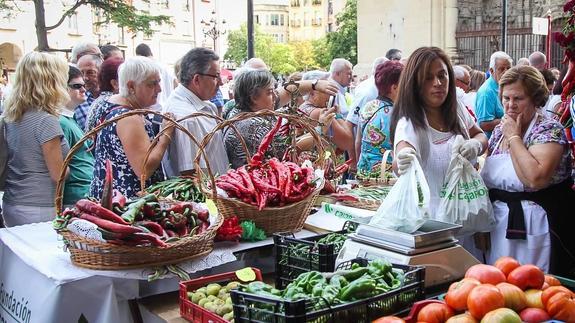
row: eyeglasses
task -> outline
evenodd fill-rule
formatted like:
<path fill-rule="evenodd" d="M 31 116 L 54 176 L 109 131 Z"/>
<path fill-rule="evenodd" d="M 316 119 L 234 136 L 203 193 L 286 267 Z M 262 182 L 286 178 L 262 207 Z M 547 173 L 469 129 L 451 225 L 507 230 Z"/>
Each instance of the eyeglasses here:
<path fill-rule="evenodd" d="M 222 80 L 221 76 L 218 72 L 218 74 L 200 73 L 196 73 L 199 75 L 211 77 L 220 81 Z"/>
<path fill-rule="evenodd" d="M 81 83 L 77 83 L 73 84 L 68 84 L 68 87 L 72 88 L 70 89 L 80 90 L 81 88 L 85 88 L 85 84 Z"/>

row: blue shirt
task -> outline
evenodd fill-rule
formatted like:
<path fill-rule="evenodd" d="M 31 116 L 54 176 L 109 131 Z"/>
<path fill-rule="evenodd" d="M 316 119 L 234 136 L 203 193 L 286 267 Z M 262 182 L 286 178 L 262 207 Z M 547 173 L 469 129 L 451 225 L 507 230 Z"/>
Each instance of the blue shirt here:
<path fill-rule="evenodd" d="M 222 93 L 219 87 L 214 97 L 212 97 L 209 101 L 215 104 L 217 108 L 222 108 L 224 105 L 224 101 Z"/>
<path fill-rule="evenodd" d="M 477 119 L 477 123 L 493 121 L 495 119 L 499 119 L 503 117 L 504 113 L 503 107 L 498 96 L 498 85 L 494 78 L 490 76 L 479 89 L 476 96 L 475 109 L 475 114 Z M 490 131 L 484 131 L 488 138 L 492 135 Z"/>
<path fill-rule="evenodd" d="M 86 97 L 86 101 L 77 106 L 74 111 L 74 119 L 77 123 L 83 132 L 85 132 L 87 118 L 90 111 L 91 105 L 95 100 L 95 98 L 92 94 L 91 92 L 87 91 L 85 93 Z"/>

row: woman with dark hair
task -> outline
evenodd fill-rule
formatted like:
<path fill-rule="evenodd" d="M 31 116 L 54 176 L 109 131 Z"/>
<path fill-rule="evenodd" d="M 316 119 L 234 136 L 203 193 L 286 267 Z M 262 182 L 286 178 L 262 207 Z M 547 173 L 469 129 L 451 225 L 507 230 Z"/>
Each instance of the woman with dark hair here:
<path fill-rule="evenodd" d="M 453 141 L 458 134 L 466 139 L 459 152 L 468 160 L 473 161 L 486 150 L 487 139 L 484 133 L 474 122 L 471 116 L 464 106 L 456 101 L 455 81 L 451 64 L 448 57 L 441 49 L 434 47 L 423 47 L 418 49 L 410 57 L 399 81 L 399 93 L 392 112 L 391 131 L 394 141 L 395 163 L 397 164 L 398 174 L 402 175 L 409 167 L 413 159 L 417 157 L 422 167 L 429 185 L 431 194 L 430 207 L 430 215 L 435 215 L 439 200 L 439 194 L 443 185 L 451 158 Z"/>
<path fill-rule="evenodd" d="M 357 129 L 357 138 L 361 138 L 361 145 L 358 164 L 358 171 L 365 172 L 371 171 L 373 167 L 380 163 L 384 152 L 393 149 L 390 135 L 390 126 L 391 112 L 393 108 L 393 103 L 397 99 L 399 78 L 404 67 L 399 61 L 388 61 L 377 66 L 375 74 L 375 84 L 378 90 L 378 98 L 365 104 L 359 111 L 359 123 Z"/>
<path fill-rule="evenodd" d="M 70 171 L 64 186 L 63 203 L 65 207 L 72 206 L 80 199 L 84 198 L 88 193 L 91 181 L 94 164 L 94 159 L 91 153 L 87 151 L 88 147 L 85 145 L 81 148 L 73 155 L 68 167 Z M 70 64 L 68 72 L 68 92 L 70 99 L 63 109 L 59 112 L 61 113 L 59 120 L 66 140 L 71 148 L 82 138 L 84 133 L 78 125 L 73 117 L 75 108 L 86 99 L 85 94 L 86 89 L 81 71 Z"/>
<path fill-rule="evenodd" d="M 91 105 L 90 111 L 88 115 L 86 126 L 86 133 L 92 129 L 97 125 L 101 118 L 103 109 L 106 107 L 106 102 L 113 94 L 117 94 L 119 90 L 118 79 L 118 67 L 124 62 L 124 58 L 114 57 L 110 57 L 102 63 L 98 77 L 100 91 L 101 91 L 100 95 Z"/>
<path fill-rule="evenodd" d="M 540 113 L 540 107 L 547 101 L 548 91 L 544 78 L 538 70 L 530 66 L 517 66 L 507 71 L 500 80 L 499 96 L 502 101 L 505 113 L 500 124 L 496 126 L 490 139 L 488 154 L 481 174 L 489 192 L 497 225 L 490 235 L 492 247 L 487 262 L 492 263 L 502 256 L 512 256 L 522 263 L 535 264 L 546 272 L 571 278 L 575 277 L 575 239 L 572 232 L 573 201 L 575 197 L 575 193 L 572 189 L 573 182 L 571 178 L 572 158 L 562 125 L 558 122 L 546 117 Z"/>

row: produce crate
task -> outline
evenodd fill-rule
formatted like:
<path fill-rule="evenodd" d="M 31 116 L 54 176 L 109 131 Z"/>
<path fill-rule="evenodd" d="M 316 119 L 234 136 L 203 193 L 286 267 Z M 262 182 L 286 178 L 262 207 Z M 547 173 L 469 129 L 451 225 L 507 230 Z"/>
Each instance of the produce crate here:
<path fill-rule="evenodd" d="M 275 267 L 275 271 L 276 279 L 275 284 L 276 288 L 281 289 L 285 287 L 302 273 L 312 271 L 329 272 L 333 272 L 335 268 L 335 262 L 341 247 L 330 244 L 318 244 L 316 242 L 329 234 L 325 234 L 302 239 L 295 238 L 292 233 L 274 233 Z M 339 233 L 344 234 L 355 231 L 358 225 L 358 223 L 347 221 Z"/>
<path fill-rule="evenodd" d="M 192 302 L 188 299 L 187 294 L 188 291 L 194 291 L 211 283 L 226 283 L 233 281 L 240 281 L 235 272 L 224 273 L 215 275 L 202 277 L 179 283 L 179 293 L 180 315 L 185 319 L 191 322 L 200 323 L 225 323 L 229 322 L 216 314 L 211 312 Z M 262 281 L 262 276 L 260 270 L 255 268 L 250 268 L 255 272 L 257 281 Z"/>
<path fill-rule="evenodd" d="M 235 290 L 231 292 L 234 311 L 234 322 L 260 322 L 291 323 L 314 322 L 342 322 L 367 323 L 382 316 L 394 314 L 408 308 L 415 302 L 423 299 L 425 268 L 420 266 L 394 265 L 393 268 L 398 268 L 405 271 L 405 282 L 403 287 L 369 298 L 331 307 L 321 305 L 325 303 L 321 297 L 310 300 L 287 301 L 282 299 L 251 294 Z M 340 264 L 337 269 L 350 269 L 354 260 Z M 362 264 L 367 265 L 367 260 L 361 259 Z M 321 310 L 315 310 L 316 306 L 322 306 Z"/>

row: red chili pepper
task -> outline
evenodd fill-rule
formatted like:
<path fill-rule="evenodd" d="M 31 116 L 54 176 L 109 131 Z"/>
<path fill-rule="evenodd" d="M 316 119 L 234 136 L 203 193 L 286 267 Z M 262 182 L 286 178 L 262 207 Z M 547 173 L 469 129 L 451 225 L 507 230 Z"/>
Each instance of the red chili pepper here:
<path fill-rule="evenodd" d="M 253 183 L 244 165 L 236 170 L 241 177 L 249 193 L 245 194 L 249 197 L 253 197 L 257 200 L 255 201 L 258 202 L 258 197 Z"/>
<path fill-rule="evenodd" d="M 87 199 L 82 199 L 76 202 L 76 208 L 81 211 L 98 217 L 104 219 L 112 221 L 120 224 L 127 225 L 130 224 L 120 217 L 120 216 L 109 210 L 104 208 L 99 204 L 95 202 L 91 201 Z"/>
<path fill-rule="evenodd" d="M 238 241 L 241 237 L 243 230 L 236 215 L 229 218 L 224 219 L 223 223 L 217 231 L 216 240 L 221 241 Z"/>
<path fill-rule="evenodd" d="M 575 79 L 575 61 L 571 60 L 569 60 L 568 70 L 567 71 L 563 80 L 562 81 L 562 86 L 565 87 L 566 87 L 568 83 Z"/>
<path fill-rule="evenodd" d="M 266 134 L 262 140 L 257 152 L 253 155 L 251 160 L 249 162 L 249 166 L 257 166 L 261 165 L 262 161 L 263 161 L 264 155 L 272 141 L 275 135 L 279 130 L 282 124 L 283 118 L 279 117 L 274 127 L 270 132 Z"/>
<path fill-rule="evenodd" d="M 151 221 L 138 221 L 140 222 L 136 222 L 136 224 L 140 225 L 148 229 L 152 232 L 160 236 L 162 236 L 166 233 L 165 232 L 161 225 L 155 222 Z"/>
<path fill-rule="evenodd" d="M 304 189 L 301 193 L 289 196 L 286 198 L 286 202 L 292 203 L 294 202 L 298 202 L 304 199 L 309 196 L 312 191 L 311 187 L 309 185 L 308 187 Z"/>
<path fill-rule="evenodd" d="M 281 192 L 285 192 L 287 182 L 288 178 L 287 178 L 289 174 L 286 166 L 280 162 L 277 158 L 273 158 L 269 160 L 269 164 L 273 170 L 277 173 L 278 179 L 278 188 L 279 188 Z M 285 193 L 284 196 L 285 198 Z"/>
<path fill-rule="evenodd" d="M 178 230 L 178 235 L 181 237 L 187 236 L 189 232 L 188 229 L 188 227 L 184 225 L 185 226 L 181 226 Z"/>
<path fill-rule="evenodd" d="M 242 195 L 240 191 L 236 186 L 229 182 L 221 181 L 217 181 L 216 184 L 216 186 L 222 189 L 228 193 L 231 197 L 241 197 Z"/>
<path fill-rule="evenodd" d="M 101 198 L 100 202 L 101 206 L 109 210 L 112 210 L 113 204 L 113 186 L 112 167 L 110 159 L 106 159 L 105 164 L 105 176 Z"/>
<path fill-rule="evenodd" d="M 330 180 L 326 180 L 323 188 L 322 189 L 322 194 L 329 194 L 336 193 L 336 189 L 333 185 Z"/>
<path fill-rule="evenodd" d="M 204 222 L 208 222 L 209 224 L 209 214 L 208 210 L 202 209 L 197 211 L 197 215 L 198 219 Z"/>
<path fill-rule="evenodd" d="M 303 177 L 302 170 L 296 163 L 292 162 L 284 162 L 284 163 L 289 169 L 293 177 L 295 182 L 297 182 Z"/>
<path fill-rule="evenodd" d="M 198 234 L 200 234 L 206 231 L 209 227 L 209 223 L 205 222 L 201 222 L 201 223 L 198 228 L 197 233 Z"/>
<path fill-rule="evenodd" d="M 154 245 L 160 247 L 166 247 L 169 245 L 160 239 L 157 235 L 150 233 L 137 232 L 127 238 L 134 238 L 134 240 L 139 241 L 148 241 L 152 243 Z"/>
<path fill-rule="evenodd" d="M 176 237 L 177 235 L 173 230 L 167 229 L 165 231 L 168 237 Z"/>
<path fill-rule="evenodd" d="M 268 192 L 281 193 L 281 191 L 276 187 L 269 184 L 266 180 L 262 170 L 253 168 L 249 171 L 250 178 L 251 178 L 254 185 L 257 190 L 261 192 Z"/>
<path fill-rule="evenodd" d="M 130 225 L 121 224 L 104 219 L 85 213 L 80 214 L 80 218 L 91 222 L 95 224 L 103 229 L 118 233 L 132 233 L 141 232 L 141 229 Z"/>
<path fill-rule="evenodd" d="M 113 191 L 112 204 L 114 206 L 125 207 L 127 201 L 125 196 L 118 190 L 114 189 Z"/>

